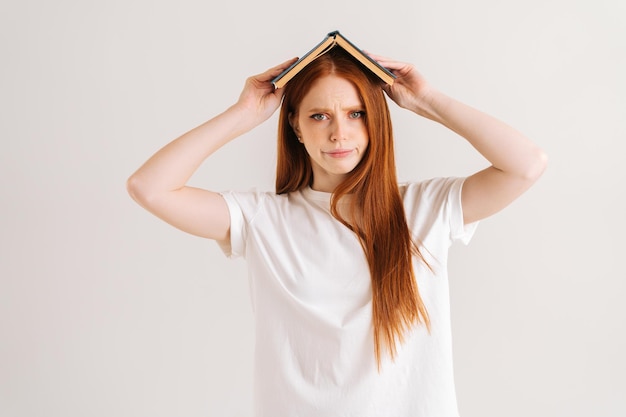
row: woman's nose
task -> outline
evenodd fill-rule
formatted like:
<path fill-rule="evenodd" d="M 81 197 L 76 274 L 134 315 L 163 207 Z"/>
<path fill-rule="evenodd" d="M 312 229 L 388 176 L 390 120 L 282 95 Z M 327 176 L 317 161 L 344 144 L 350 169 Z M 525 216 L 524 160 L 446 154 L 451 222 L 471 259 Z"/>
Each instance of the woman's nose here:
<path fill-rule="evenodd" d="M 345 140 L 345 127 L 342 121 L 338 119 L 334 120 L 331 126 L 330 139 L 333 142 L 341 140 Z"/>

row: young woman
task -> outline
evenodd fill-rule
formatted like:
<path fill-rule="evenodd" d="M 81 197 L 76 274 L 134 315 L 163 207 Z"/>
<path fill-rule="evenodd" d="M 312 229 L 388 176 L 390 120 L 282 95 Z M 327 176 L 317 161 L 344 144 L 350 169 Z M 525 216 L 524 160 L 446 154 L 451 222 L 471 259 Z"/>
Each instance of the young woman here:
<path fill-rule="evenodd" d="M 170 143 L 149 159 L 128 181 L 129 194 L 146 209 L 183 231 L 218 241 L 227 256 L 244 256 L 248 262 L 256 327 L 255 364 L 255 411 L 257 416 L 372 416 L 458 417 L 453 377 L 446 252 L 454 241 L 468 242 L 478 221 L 501 210 L 528 189 L 542 175 L 547 159 L 539 148 L 521 134 L 500 121 L 448 97 L 429 85 L 413 66 L 378 56 L 372 57 L 398 76 L 392 86 L 385 85 L 337 47 L 306 67 L 282 89 L 274 89 L 270 81 L 294 61 L 289 61 L 248 79 L 238 101 L 222 113 Z M 397 184 L 390 116 L 386 96 L 399 106 L 437 122 L 460 134 L 491 163 L 489 167 L 466 178 L 438 178 L 407 184 Z M 280 105 L 276 192 L 212 192 L 185 185 L 200 164 L 223 145 L 267 120 Z"/>

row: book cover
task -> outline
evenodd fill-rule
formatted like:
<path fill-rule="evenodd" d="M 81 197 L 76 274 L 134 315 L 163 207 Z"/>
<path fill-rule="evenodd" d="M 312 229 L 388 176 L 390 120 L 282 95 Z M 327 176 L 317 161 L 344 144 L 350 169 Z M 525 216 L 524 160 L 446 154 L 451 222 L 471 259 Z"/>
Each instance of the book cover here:
<path fill-rule="evenodd" d="M 275 88 L 281 88 L 298 73 L 317 58 L 337 46 L 343 49 L 387 84 L 392 85 L 396 77 L 394 74 L 379 64 L 339 32 L 338 30 L 328 33 L 323 40 L 271 81 Z"/>

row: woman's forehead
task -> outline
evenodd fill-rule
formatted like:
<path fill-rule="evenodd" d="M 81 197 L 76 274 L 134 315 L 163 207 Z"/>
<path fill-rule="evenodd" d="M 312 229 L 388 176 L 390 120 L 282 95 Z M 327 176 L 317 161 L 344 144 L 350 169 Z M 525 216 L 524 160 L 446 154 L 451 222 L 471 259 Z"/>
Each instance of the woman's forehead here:
<path fill-rule="evenodd" d="M 334 106 L 338 105 L 350 107 L 363 105 L 359 93 L 355 86 L 349 81 L 344 78 L 332 74 L 320 78 L 314 82 L 300 104 L 300 108 L 306 107 L 325 106 Z"/>

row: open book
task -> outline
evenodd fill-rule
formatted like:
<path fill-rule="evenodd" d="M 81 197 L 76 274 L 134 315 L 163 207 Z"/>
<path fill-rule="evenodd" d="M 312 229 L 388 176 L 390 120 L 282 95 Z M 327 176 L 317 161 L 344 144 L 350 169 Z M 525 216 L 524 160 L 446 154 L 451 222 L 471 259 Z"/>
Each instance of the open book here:
<path fill-rule="evenodd" d="M 321 42 L 271 81 L 276 88 L 281 88 L 298 73 L 310 63 L 320 56 L 334 47 L 338 46 L 342 48 L 387 84 L 392 85 L 396 76 L 367 55 L 337 31 L 329 32 L 322 42 Z"/>

